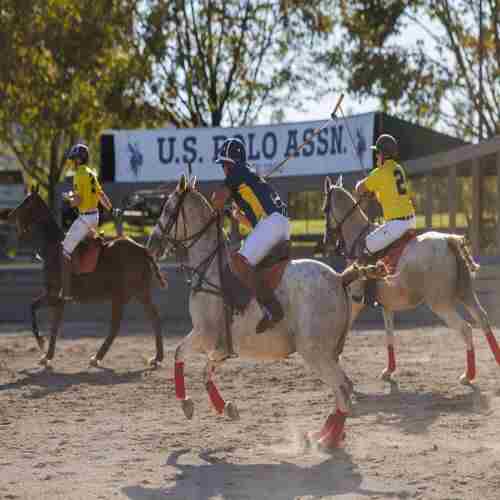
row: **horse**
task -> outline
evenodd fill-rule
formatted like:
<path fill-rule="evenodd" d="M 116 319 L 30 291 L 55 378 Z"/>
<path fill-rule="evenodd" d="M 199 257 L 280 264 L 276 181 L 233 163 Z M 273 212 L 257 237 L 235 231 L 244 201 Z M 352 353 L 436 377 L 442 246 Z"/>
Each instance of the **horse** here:
<path fill-rule="evenodd" d="M 389 277 L 376 283 L 376 301 L 384 307 L 384 317 L 387 334 L 388 364 L 383 373 L 383 378 L 390 378 L 396 367 L 394 349 L 393 322 L 394 311 L 408 310 L 424 303 L 451 328 L 459 332 L 466 346 L 466 368 L 460 379 L 461 384 L 470 384 L 476 379 L 476 366 L 471 324 L 462 318 L 457 309 L 461 303 L 479 324 L 484 333 L 495 360 L 500 366 L 500 351 L 487 314 L 481 305 L 471 283 L 479 266 L 473 259 L 465 236 L 430 231 L 411 237 L 403 235 L 405 245 L 395 249 L 397 253 L 403 248 L 396 266 Z M 334 184 L 328 176 L 324 184 L 324 209 L 326 220 L 324 240 L 325 246 L 335 243 L 344 249 L 348 259 L 356 259 L 361 255 L 364 245 L 364 237 L 376 227 L 368 219 L 360 204 L 363 198 L 356 200 L 342 185 L 341 175 Z M 353 302 L 352 322 L 365 306 Z"/>
<path fill-rule="evenodd" d="M 154 368 L 163 360 L 164 355 L 160 316 L 153 301 L 151 292 L 153 275 L 157 276 L 160 286 L 165 287 L 166 283 L 156 262 L 145 247 L 128 238 L 120 237 L 110 241 L 94 244 L 94 271 L 72 275 L 72 289 L 75 301 L 80 303 L 101 302 L 111 299 L 112 305 L 112 318 L 110 332 L 96 353 L 90 359 L 90 366 L 97 367 L 107 353 L 119 331 L 124 307 L 132 298 L 138 299 L 142 304 L 152 324 L 155 335 L 156 355 L 149 360 L 149 365 Z M 61 282 L 61 256 L 64 234 L 45 202 L 35 189 L 9 214 L 9 221 L 15 222 L 19 238 L 25 239 L 30 236 L 43 263 L 44 292 L 31 303 L 32 332 L 42 353 L 45 346 L 44 338 L 40 336 L 37 319 L 37 310 L 44 305 L 50 307 L 53 313 L 50 329 L 50 340 L 48 348 L 39 362 L 43 366 L 49 366 L 54 356 L 57 336 L 62 319 L 65 303 L 59 297 Z M 74 255 L 81 249 L 82 243 L 79 244 Z"/>
<path fill-rule="evenodd" d="M 174 250 L 178 258 L 182 258 L 183 266 L 192 273 L 189 307 L 193 329 L 176 347 L 174 375 L 176 395 L 187 418 L 193 418 L 194 404 L 186 395 L 184 379 L 184 362 L 186 353 L 190 350 L 208 355 L 204 371 L 204 379 L 209 398 L 217 413 L 233 419 L 240 418 L 235 403 L 224 401 L 214 382 L 215 369 L 228 357 L 216 356 L 219 334 L 231 332 L 231 342 L 239 357 L 254 360 L 277 360 L 286 358 L 295 352 L 299 353 L 310 367 L 334 392 L 337 410 L 330 414 L 320 432 L 308 434 L 309 443 L 327 448 L 338 446 L 344 436 L 345 421 L 350 409 L 352 385 L 339 363 L 350 320 L 351 304 L 346 288 L 349 281 L 360 276 L 358 271 L 354 277 L 337 273 L 326 264 L 310 259 L 288 260 L 275 293 L 283 308 L 284 318 L 271 329 L 259 334 L 255 330 L 262 313 L 254 297 L 240 314 L 228 318 L 226 306 L 228 298 L 223 288 L 223 273 L 231 262 L 227 239 L 223 231 L 222 217 L 196 188 L 196 176 L 188 180 L 183 174 L 176 187 L 165 200 L 159 219 L 150 236 L 148 247 L 153 256 L 158 257 Z"/>

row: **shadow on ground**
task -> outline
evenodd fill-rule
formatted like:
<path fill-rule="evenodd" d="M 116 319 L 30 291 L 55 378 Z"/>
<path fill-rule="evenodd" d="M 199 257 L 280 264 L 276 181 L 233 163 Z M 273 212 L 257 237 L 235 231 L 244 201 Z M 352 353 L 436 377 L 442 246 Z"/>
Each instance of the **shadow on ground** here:
<path fill-rule="evenodd" d="M 145 373 L 150 372 L 151 369 L 143 369 L 118 373 L 111 369 L 103 369 L 101 368 L 95 371 L 85 371 L 74 373 L 64 373 L 46 369 L 32 370 L 21 370 L 20 372 L 24 377 L 13 382 L 0 384 L 0 392 L 3 391 L 17 389 L 29 386 L 32 389 L 30 394 L 24 396 L 29 399 L 35 399 L 42 398 L 50 394 L 63 392 L 74 386 L 78 386 L 82 384 L 97 385 L 117 385 L 138 382 L 142 380 Z"/>
<path fill-rule="evenodd" d="M 387 425 L 392 427 L 397 426 L 407 433 L 416 434 L 427 432 L 428 428 L 444 413 L 448 413 L 456 415 L 472 415 L 482 413 L 489 410 L 489 400 L 487 395 L 483 394 L 477 386 L 470 386 L 470 391 L 466 393 L 452 394 L 444 392 L 430 391 L 401 391 L 397 383 L 392 382 L 390 386 L 390 392 L 385 394 L 366 393 L 355 391 L 355 401 L 352 414 L 353 418 L 369 415 L 377 415 L 377 424 Z"/>
<path fill-rule="evenodd" d="M 349 455 L 343 449 L 336 450 L 319 464 L 303 467 L 287 462 L 275 464 L 242 464 L 232 463 L 225 457 L 232 450 L 223 448 L 216 450 L 208 450 L 201 453 L 196 457 L 197 464 L 182 464 L 178 461 L 184 454 L 188 454 L 192 450 L 186 449 L 171 453 L 165 464 L 176 469 L 172 479 L 173 484 L 157 489 L 148 488 L 141 485 L 125 487 L 121 490 L 132 500 L 174 498 L 178 500 L 206 500 L 218 498 L 228 500 L 288 500 L 292 498 L 322 498 L 327 496 L 344 495 L 353 499 L 382 495 L 386 498 L 403 498 L 412 494 L 399 485 L 395 488 L 388 484 L 365 481 Z"/>

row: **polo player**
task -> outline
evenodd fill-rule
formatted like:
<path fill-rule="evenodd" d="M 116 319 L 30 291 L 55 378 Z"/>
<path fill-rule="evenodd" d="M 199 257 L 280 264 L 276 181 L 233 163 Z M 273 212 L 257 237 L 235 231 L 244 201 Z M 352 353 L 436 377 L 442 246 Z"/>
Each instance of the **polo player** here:
<path fill-rule="evenodd" d="M 66 157 L 76 168 L 73 179 L 73 191 L 63 193 L 63 198 L 73 207 L 78 209 L 79 215 L 71 225 L 63 241 L 62 262 L 62 288 L 60 294 L 60 298 L 65 301 L 71 301 L 72 254 L 77 246 L 88 234 L 97 229 L 99 222 L 99 215 L 98 206 L 100 202 L 107 210 L 112 211 L 112 205 L 110 200 L 103 190 L 94 171 L 88 166 L 89 158 L 89 151 L 87 145 L 79 143 L 73 146 Z"/>
<path fill-rule="evenodd" d="M 365 196 L 370 195 L 375 196 L 382 208 L 384 222 L 366 236 L 365 245 L 365 254 L 361 259 L 368 258 L 384 249 L 401 237 L 410 229 L 416 229 L 416 216 L 411 194 L 407 181 L 407 176 L 402 166 L 397 162 L 398 154 L 398 145 L 396 140 L 392 135 L 383 134 L 378 137 L 375 145 L 370 148 L 376 152 L 377 166 L 368 176 L 358 182 L 355 189 L 359 196 Z M 364 291 L 365 284 L 359 281 L 352 284 L 352 297 L 355 302 L 361 303 L 365 302 Z"/>
<path fill-rule="evenodd" d="M 216 160 L 216 164 L 221 164 L 224 170 L 225 178 L 224 185 L 213 193 L 212 198 L 213 206 L 218 210 L 222 210 L 227 200 L 232 199 L 236 205 L 237 209 L 233 211 L 233 216 L 251 229 L 240 250 L 232 255 L 232 269 L 239 279 L 255 297 L 257 290 L 255 266 L 261 262 L 276 244 L 290 239 L 290 225 L 286 207 L 279 195 L 265 180 L 250 169 L 246 159 L 246 151 L 243 142 L 237 138 L 229 138 L 223 144 Z M 264 314 L 256 328 L 256 333 L 262 333 L 283 319 L 283 312 L 273 292 L 269 290 L 261 306 Z"/>

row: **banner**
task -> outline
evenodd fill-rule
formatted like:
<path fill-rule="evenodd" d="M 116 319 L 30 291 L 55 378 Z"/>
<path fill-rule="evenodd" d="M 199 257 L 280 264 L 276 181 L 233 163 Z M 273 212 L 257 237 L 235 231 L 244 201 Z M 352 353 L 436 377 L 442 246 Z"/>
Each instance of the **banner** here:
<path fill-rule="evenodd" d="M 239 128 L 208 128 L 182 129 L 170 128 L 150 130 L 112 130 L 105 133 L 114 135 L 115 165 L 115 182 L 163 182 L 177 180 L 183 172 L 187 172 L 189 163 L 193 172 L 201 181 L 223 179 L 222 168 L 214 163 L 222 143 L 229 137 L 239 137 L 246 145 L 248 161 L 260 175 L 264 175 L 310 137 L 315 129 L 325 125 L 325 120 Z M 333 120 L 307 145 L 279 171 L 274 173 L 272 177 L 336 174 L 371 169 L 373 156 L 369 147 L 373 144 L 375 112 L 348 117 L 344 120 Z"/>

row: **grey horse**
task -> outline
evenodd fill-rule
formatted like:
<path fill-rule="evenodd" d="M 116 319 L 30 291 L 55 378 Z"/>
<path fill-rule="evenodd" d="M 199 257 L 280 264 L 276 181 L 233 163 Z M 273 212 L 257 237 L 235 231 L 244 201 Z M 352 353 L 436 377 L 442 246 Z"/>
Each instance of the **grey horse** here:
<path fill-rule="evenodd" d="M 481 305 L 472 285 L 472 279 L 479 266 L 472 258 L 464 236 L 428 231 L 409 241 L 401 254 L 393 278 L 377 282 L 376 295 L 377 300 L 384 308 L 384 316 L 387 333 L 387 345 L 389 353 L 389 364 L 383 375 L 388 378 L 395 369 L 395 360 L 393 348 L 393 312 L 414 308 L 421 303 L 427 304 L 449 327 L 458 331 L 463 338 L 466 348 L 466 370 L 459 380 L 464 384 L 472 383 L 476 376 L 476 367 L 471 325 L 461 317 L 457 309 L 459 304 L 463 304 L 480 326 L 484 333 L 496 361 L 500 366 L 500 351 L 486 312 Z M 335 184 L 327 176 L 324 186 L 325 203 L 324 207 L 327 220 L 325 238 L 329 244 L 334 239 L 340 239 L 350 255 L 360 255 L 364 242 L 360 235 L 368 233 L 374 225 L 369 221 L 360 204 L 342 185 L 341 176 Z M 352 320 L 353 322 L 365 305 L 353 303 Z"/>
<path fill-rule="evenodd" d="M 286 268 L 276 292 L 285 312 L 285 318 L 272 329 L 260 334 L 255 333 L 256 324 L 261 319 L 261 311 L 255 299 L 251 300 L 244 312 L 234 317 L 230 325 L 235 352 L 243 359 L 262 360 L 277 360 L 286 358 L 294 352 L 299 353 L 315 373 L 335 391 L 336 411 L 330 414 L 322 430 L 318 433 L 308 434 L 309 438 L 323 447 L 336 447 L 343 438 L 345 421 L 349 411 L 352 384 L 338 363 L 350 322 L 351 304 L 345 288 L 350 279 L 345 273 L 339 274 L 323 263 L 309 259 L 291 260 Z M 217 355 L 217 344 L 219 336 L 224 333 L 226 326 L 225 306 L 221 290 L 221 270 L 227 266 L 229 256 L 219 214 L 196 188 L 196 177 L 188 181 L 183 174 L 176 188 L 167 198 L 158 222 L 151 235 L 148 246 L 153 256 L 158 257 L 166 251 L 176 250 L 176 254 L 184 256 L 186 268 L 191 270 L 193 275 L 189 305 L 193 328 L 175 349 L 175 373 L 176 395 L 187 418 L 191 418 L 194 410 L 193 402 L 187 397 L 184 382 L 184 362 L 186 351 L 191 350 L 208 354 L 204 373 L 205 384 L 210 399 L 217 412 L 238 419 L 238 412 L 234 403 L 224 401 L 213 381 L 214 370 L 225 360 Z"/>

